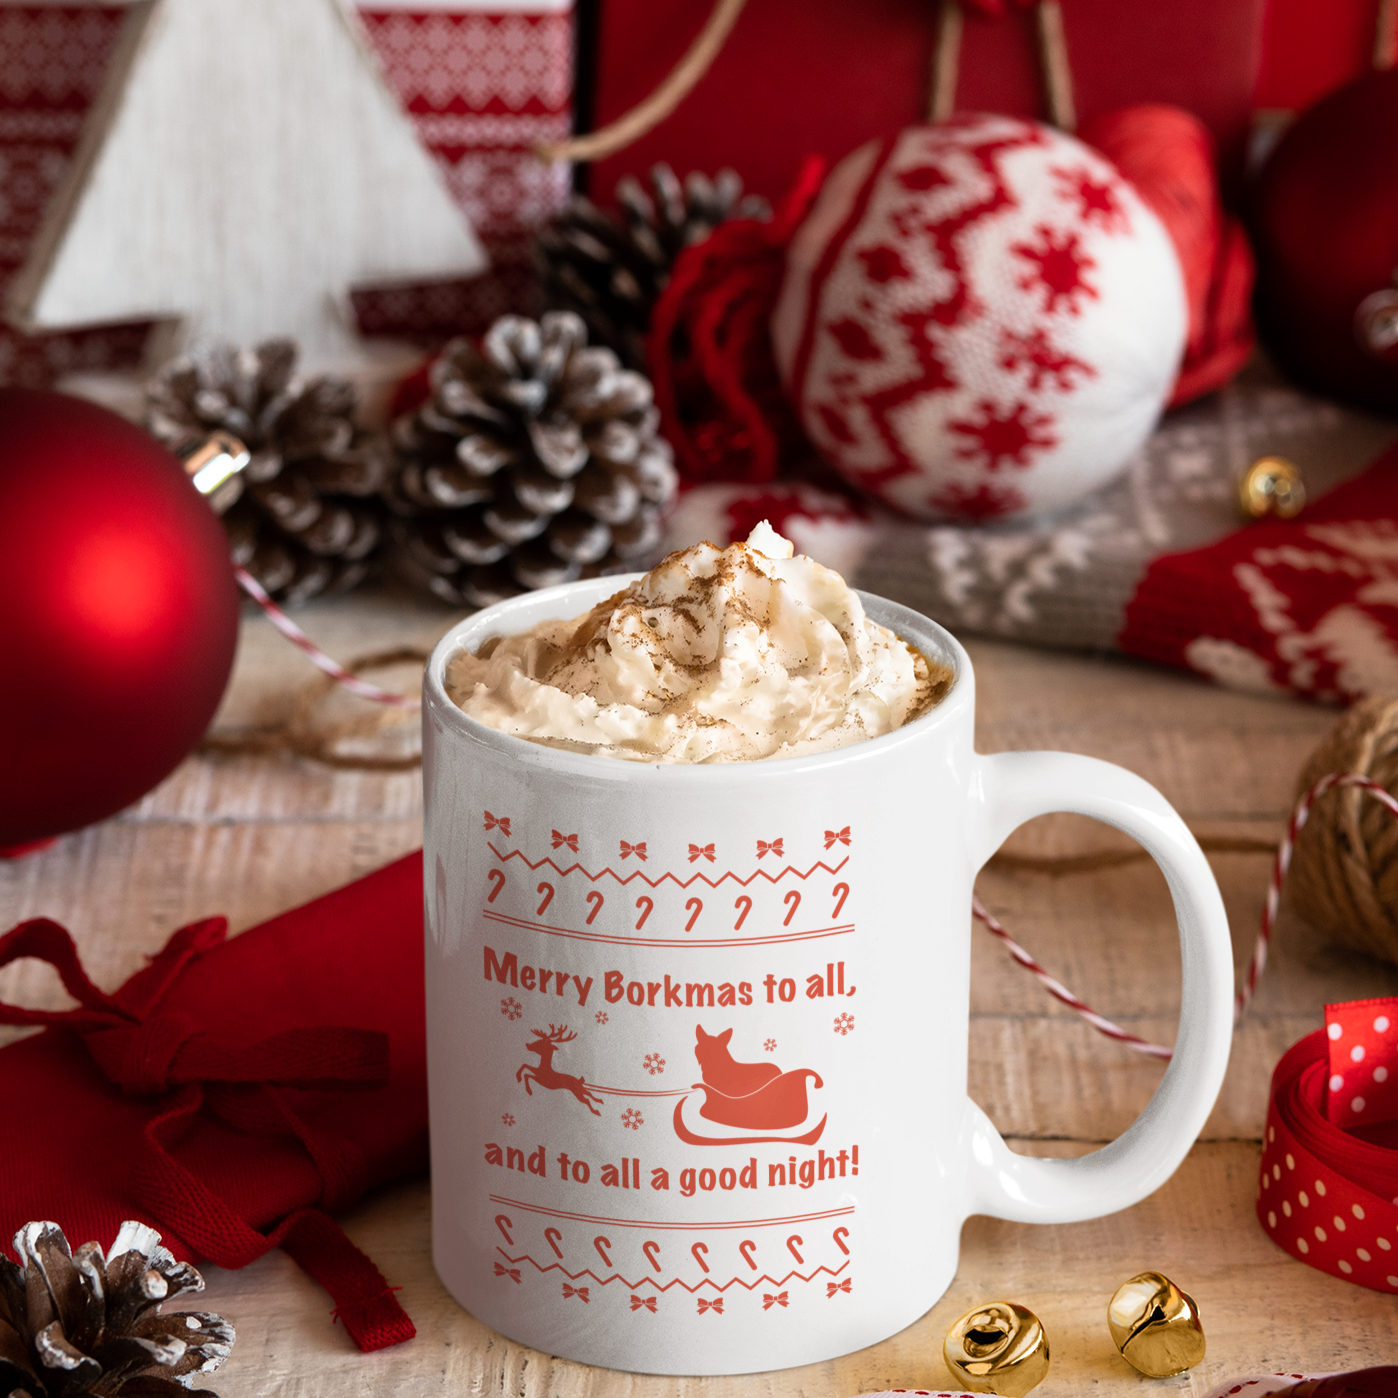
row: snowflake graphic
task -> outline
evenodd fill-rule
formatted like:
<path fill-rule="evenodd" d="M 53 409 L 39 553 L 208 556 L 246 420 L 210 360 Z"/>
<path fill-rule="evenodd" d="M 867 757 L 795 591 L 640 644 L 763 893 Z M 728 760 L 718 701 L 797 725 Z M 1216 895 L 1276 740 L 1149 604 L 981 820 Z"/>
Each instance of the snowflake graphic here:
<path fill-rule="evenodd" d="M 1019 285 L 1026 292 L 1041 288 L 1045 294 L 1042 310 L 1049 313 L 1056 312 L 1061 301 L 1070 315 L 1080 315 L 1082 308 L 1077 298 L 1099 299 L 1098 290 L 1085 280 L 1085 273 L 1097 267 L 1095 260 L 1079 247 L 1079 233 L 1065 231 L 1057 242 L 1050 226 L 1039 224 L 1035 231 L 1039 244 L 1019 243 L 1012 245 L 1011 252 L 1037 266 L 1020 278 Z"/>
<path fill-rule="evenodd" d="M 1071 168 L 1052 167 L 1051 172 L 1060 184 L 1059 194 L 1063 199 L 1078 201 L 1078 216 L 1086 223 L 1096 223 L 1108 232 L 1126 232 L 1130 228 L 1125 211 L 1111 182 L 1095 180 L 1085 165 Z"/>
<path fill-rule="evenodd" d="M 666 1061 L 658 1052 L 645 1055 L 643 1065 L 649 1074 L 654 1075 L 664 1072 Z"/>
<path fill-rule="evenodd" d="M 769 1038 L 764 1041 L 764 1050 L 769 1052 L 774 1051 L 777 1047 L 777 1042 L 774 1038 Z"/>
<path fill-rule="evenodd" d="M 511 1021 L 519 1019 L 522 1015 L 522 1007 L 519 1002 L 512 997 L 508 997 L 501 1000 L 501 1013 Z"/>
<path fill-rule="evenodd" d="M 854 1015 L 847 1013 L 843 1013 L 834 1018 L 834 1032 L 843 1036 L 852 1031 L 854 1027 Z"/>
<path fill-rule="evenodd" d="M 1026 502 L 1022 493 L 1012 486 L 1000 486 L 980 481 L 972 490 L 958 483 L 952 483 L 939 492 L 934 492 L 929 498 L 929 503 L 935 508 L 946 513 L 969 519 L 991 519 L 1022 509 Z"/>
<path fill-rule="evenodd" d="M 643 1114 L 638 1110 L 629 1108 L 623 1111 L 621 1117 L 624 1128 L 638 1130 L 644 1123 Z"/>
<path fill-rule="evenodd" d="M 952 430 L 970 440 L 957 448 L 957 456 L 969 460 L 981 458 L 987 469 L 994 472 L 1007 462 L 1019 469 L 1032 465 L 1031 454 L 1059 446 L 1058 438 L 1049 430 L 1055 421 L 1051 414 L 1034 413 L 1027 402 L 1019 402 L 1007 410 L 1001 410 L 990 399 L 980 399 L 975 407 L 980 419 L 962 419 L 949 423 Z"/>
<path fill-rule="evenodd" d="M 502 1115 L 502 1121 L 505 1126 L 509 1127 L 515 1125 L 515 1119 L 513 1115 L 507 1112 Z"/>
<path fill-rule="evenodd" d="M 600 1025 L 605 1024 L 609 1021 L 609 1015 L 604 1011 L 598 1011 L 595 1016 L 596 1023 Z"/>
<path fill-rule="evenodd" d="M 1081 375 L 1083 379 L 1097 378 L 1097 372 L 1091 365 L 1056 347 L 1043 327 L 1038 327 L 1023 335 L 1007 330 L 1003 332 L 1001 366 L 1012 372 L 1022 367 L 1027 370 L 1027 387 L 1037 393 L 1046 383 L 1062 392 L 1072 392 L 1077 386 L 1073 375 Z"/>

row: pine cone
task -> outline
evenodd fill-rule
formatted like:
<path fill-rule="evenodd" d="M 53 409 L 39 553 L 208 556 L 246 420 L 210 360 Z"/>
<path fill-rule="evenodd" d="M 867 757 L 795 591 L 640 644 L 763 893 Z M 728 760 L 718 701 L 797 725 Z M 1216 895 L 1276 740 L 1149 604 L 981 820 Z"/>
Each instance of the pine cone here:
<path fill-rule="evenodd" d="M 689 173 L 682 187 L 669 165 L 657 164 L 650 171 L 651 198 L 634 177 L 626 176 L 614 187 L 622 217 L 606 214 L 580 194 L 540 232 L 537 249 L 541 278 L 549 304 L 578 312 L 586 322 L 593 343 L 613 348 L 628 368 L 645 370 L 645 346 L 653 308 L 668 281 L 672 264 L 682 249 L 707 237 L 718 224 L 730 218 L 771 218 L 770 208 L 760 196 L 742 196 L 742 178 L 727 168 L 711 180 L 700 172 Z"/>
<path fill-rule="evenodd" d="M 270 340 L 249 351 L 225 345 L 166 363 L 147 387 L 147 427 L 171 448 L 221 428 L 240 438 L 253 454 L 247 467 L 210 497 L 223 517 L 234 557 L 274 596 L 293 604 L 318 594 L 347 590 L 365 577 L 382 532 L 378 515 L 370 503 L 387 477 L 390 456 L 385 441 L 354 426 L 355 391 L 347 381 L 327 376 L 303 380 L 294 375 L 297 348 L 290 340 Z"/>
<path fill-rule="evenodd" d="M 524 591 L 599 574 L 630 571 L 650 561 L 661 538 L 663 507 L 672 499 L 677 481 L 670 445 L 657 435 L 658 418 L 649 382 L 641 374 L 621 368 L 611 349 L 587 346 L 587 328 L 574 312 L 549 312 L 540 323 L 512 315 L 493 323 L 478 348 L 466 338 L 450 341 L 431 369 L 432 396 L 421 408 L 395 422 L 392 433 L 399 465 L 388 500 L 400 517 L 394 525 L 398 571 L 454 605 L 485 606 Z"/>
<path fill-rule="evenodd" d="M 194 1376 L 218 1369 L 228 1357 L 236 1336 L 233 1327 L 217 1315 L 199 1312 L 160 1313 L 160 1304 L 181 1294 L 204 1290 L 204 1280 L 191 1265 L 177 1262 L 152 1228 L 129 1220 L 122 1225 L 106 1259 L 98 1244 L 89 1241 L 72 1254 L 62 1231 L 52 1222 L 30 1222 L 15 1235 L 14 1247 L 22 1266 L 0 1253 L 0 1394 L 7 1398 L 76 1398 L 83 1394 L 128 1398 L 188 1398 Z M 208 1390 L 194 1389 L 197 1398 L 216 1398 Z"/>

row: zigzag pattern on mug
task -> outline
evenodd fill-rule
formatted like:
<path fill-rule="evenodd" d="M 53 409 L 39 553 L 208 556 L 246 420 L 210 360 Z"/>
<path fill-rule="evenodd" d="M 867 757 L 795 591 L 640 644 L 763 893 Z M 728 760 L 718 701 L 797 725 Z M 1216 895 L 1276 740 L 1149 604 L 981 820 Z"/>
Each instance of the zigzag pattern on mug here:
<path fill-rule="evenodd" d="M 764 1274 L 750 1281 L 736 1276 L 721 1285 L 708 1277 L 692 1286 L 676 1278 L 662 1285 L 649 1276 L 637 1281 L 629 1281 L 620 1274 L 612 1274 L 604 1279 L 588 1268 L 572 1273 L 558 1263 L 542 1266 L 529 1254 L 514 1258 L 497 1245 L 497 1251 L 515 1266 L 527 1260 L 541 1275 L 555 1270 L 574 1283 L 583 1277 L 589 1277 L 600 1287 L 619 1281 L 626 1288 L 637 1290 L 648 1284 L 661 1293 L 678 1286 L 692 1295 L 707 1285 L 721 1294 L 735 1284 L 751 1291 L 764 1284 L 776 1287 L 787 1285 L 793 1280 L 810 1283 L 823 1274 L 836 1277 L 852 1264 L 852 1259 L 848 1259 L 837 1269 L 833 1270 L 823 1265 L 815 1269 L 808 1275 L 793 1270 L 779 1280 Z"/>
<path fill-rule="evenodd" d="M 699 881 L 715 889 L 728 880 L 744 888 L 762 876 L 775 886 L 788 872 L 804 882 L 819 870 L 831 875 L 837 875 L 849 861 L 848 854 L 834 867 L 819 860 L 804 872 L 792 865 L 787 865 L 775 874 L 760 868 L 744 878 L 728 870 L 715 880 L 696 870 L 684 879 L 668 871 L 653 878 L 638 868 L 623 876 L 608 866 L 593 874 L 578 862 L 563 869 L 548 855 L 536 862 L 529 860 L 520 850 L 502 851 L 488 840 L 487 846 L 502 864 L 517 858 L 534 872 L 548 865 L 562 878 L 577 870 L 593 883 L 608 875 L 622 886 L 638 879 L 653 889 L 668 881 L 685 890 Z"/>

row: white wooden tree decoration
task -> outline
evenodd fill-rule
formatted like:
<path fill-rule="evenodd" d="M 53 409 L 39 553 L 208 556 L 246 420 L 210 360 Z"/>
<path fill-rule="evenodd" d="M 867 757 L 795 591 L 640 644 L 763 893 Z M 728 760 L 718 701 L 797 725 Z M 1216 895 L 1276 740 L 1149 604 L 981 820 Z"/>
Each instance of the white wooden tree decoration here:
<path fill-rule="evenodd" d="M 335 0 L 143 0 L 133 7 L 67 179 L 56 195 L 28 262 L 12 285 L 7 310 L 26 328 L 57 328 L 143 318 L 177 319 L 174 348 L 218 338 L 248 345 L 272 334 L 299 339 L 306 360 L 345 358 L 356 340 L 347 297 L 351 286 L 471 275 L 487 265 L 482 249 L 380 74 L 353 21 Z"/>

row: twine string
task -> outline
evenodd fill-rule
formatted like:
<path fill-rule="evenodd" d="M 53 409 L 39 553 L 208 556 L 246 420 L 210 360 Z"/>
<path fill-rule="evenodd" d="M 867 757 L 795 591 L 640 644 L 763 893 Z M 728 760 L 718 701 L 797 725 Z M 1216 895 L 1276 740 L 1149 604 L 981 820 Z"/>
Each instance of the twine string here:
<path fill-rule="evenodd" d="M 928 120 L 934 122 L 945 121 L 954 112 L 958 78 L 960 49 L 964 22 L 964 12 L 958 0 L 942 0 L 939 11 L 937 31 L 933 51 L 932 70 L 928 104 Z"/>
<path fill-rule="evenodd" d="M 1076 130 L 1077 122 L 1072 77 L 1060 0 L 1040 0 L 1037 10 L 1037 31 L 1039 39 L 1039 57 L 1049 122 L 1060 130 L 1071 134 Z"/>
<path fill-rule="evenodd" d="M 672 113 L 707 72 L 724 45 L 747 0 L 718 0 L 705 25 L 681 59 L 651 94 L 615 121 L 593 133 L 556 142 L 544 142 L 535 147 L 537 158 L 550 163 L 562 160 L 589 162 L 602 159 L 628 146 L 651 130 Z"/>
<path fill-rule="evenodd" d="M 1304 829 L 1314 803 L 1335 787 L 1353 787 L 1366 791 L 1398 817 L 1398 801 L 1379 783 L 1360 773 L 1330 773 L 1317 780 L 1297 802 L 1275 856 L 1272 873 L 1260 920 L 1259 931 L 1249 966 L 1235 997 L 1234 1023 L 1236 1028 L 1251 1001 L 1266 963 L 1284 882 L 1300 832 Z M 1008 932 L 974 895 L 971 909 L 975 917 L 1005 945 L 1010 956 L 1020 966 L 1035 976 L 1052 996 L 1076 1012 L 1102 1034 L 1148 1056 L 1169 1060 L 1173 1050 L 1141 1038 L 1101 1015 L 1048 972 Z M 1253 848 L 1250 842 L 1232 842 L 1239 847 Z"/>
<path fill-rule="evenodd" d="M 1382 71 L 1393 68 L 1398 57 L 1398 0 L 1380 0 L 1377 14 L 1372 61 L 1373 68 Z"/>

